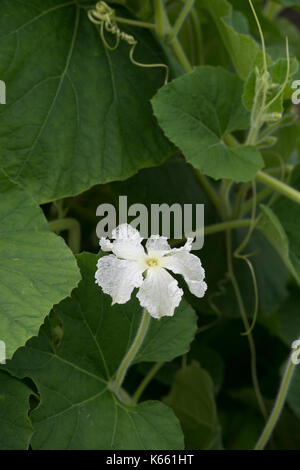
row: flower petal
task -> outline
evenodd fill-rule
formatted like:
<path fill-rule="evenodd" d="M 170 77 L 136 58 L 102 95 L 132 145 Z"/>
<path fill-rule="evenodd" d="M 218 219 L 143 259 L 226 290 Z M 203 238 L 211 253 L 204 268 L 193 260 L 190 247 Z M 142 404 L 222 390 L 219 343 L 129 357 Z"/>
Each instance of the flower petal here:
<path fill-rule="evenodd" d="M 112 251 L 113 244 L 112 243 L 109 239 L 102 237 L 101 238 L 99 242 L 100 247 L 102 251 L 107 252 Z"/>
<path fill-rule="evenodd" d="M 167 241 L 167 237 L 165 237 L 157 235 L 151 235 L 146 244 L 147 253 L 151 256 L 154 255 L 162 256 L 171 250 L 171 249 Z"/>
<path fill-rule="evenodd" d="M 109 255 L 103 257 L 98 260 L 97 267 L 98 268 L 95 274 L 96 283 L 101 287 L 104 293 L 111 295 L 114 304 L 115 303 L 123 304 L 130 300 L 131 294 L 134 288 L 142 286 L 143 280 L 143 274 L 144 268 L 139 265 L 136 261 L 119 259 L 114 255 Z"/>
<path fill-rule="evenodd" d="M 145 280 L 139 290 L 137 296 L 142 306 L 147 309 L 151 316 L 155 318 L 160 318 L 163 316 L 173 316 L 175 308 L 178 306 L 181 300 L 183 293 L 182 289 L 179 288 L 176 280 L 164 269 L 159 267 L 157 267 L 148 269 Z"/>
<path fill-rule="evenodd" d="M 179 248 L 174 248 L 170 250 L 167 254 L 167 256 L 172 255 L 175 253 L 182 252 L 182 251 L 187 252 L 185 251 L 190 252 L 191 250 L 192 244 L 194 239 L 192 238 L 187 238 L 185 245 Z"/>
<path fill-rule="evenodd" d="M 119 258 L 127 260 L 136 260 L 146 253 L 141 243 L 143 239 L 137 230 L 128 224 L 122 224 L 115 228 L 112 232 L 112 237 L 115 241 L 111 242 L 105 238 L 101 238 L 100 243 L 101 249 L 104 251 L 111 251 Z"/>
<path fill-rule="evenodd" d="M 133 228 L 130 224 L 124 223 L 112 230 L 112 238 L 118 240 L 129 240 L 141 242 L 143 239 L 137 229 Z"/>
<path fill-rule="evenodd" d="M 188 252 L 187 249 L 183 250 L 178 249 L 178 251 L 171 254 L 171 255 L 163 257 L 163 266 L 176 274 L 182 274 L 192 294 L 198 297 L 203 297 L 207 288 L 207 284 L 204 282 L 205 272 L 198 257 Z"/>

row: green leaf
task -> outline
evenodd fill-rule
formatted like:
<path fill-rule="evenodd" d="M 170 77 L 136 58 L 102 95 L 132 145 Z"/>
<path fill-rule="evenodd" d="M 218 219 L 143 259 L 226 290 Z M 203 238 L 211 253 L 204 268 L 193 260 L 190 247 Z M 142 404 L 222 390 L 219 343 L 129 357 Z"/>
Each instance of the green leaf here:
<path fill-rule="evenodd" d="M 0 165 L 15 182 L 20 182 L 41 203 L 76 194 L 96 184 L 128 178 L 142 168 L 157 165 L 166 159 L 172 151 L 170 145 L 161 132 L 153 116 L 149 101 L 164 81 L 165 70 L 161 68 L 143 68 L 132 64 L 129 58 L 130 46 L 122 40 L 116 51 L 109 51 L 102 43 L 97 28 L 88 20 L 86 8 L 78 2 L 61 0 L 33 0 L 17 1 L 17 7 L 9 0 L 2 0 L 0 7 L 0 74 L 7 87 L 7 104 L 0 107 L 0 130 L 1 146 Z M 164 63 L 166 59 L 159 45 L 150 33 L 140 28 L 131 28 L 121 24 L 121 30 L 134 35 L 138 42 L 134 56 L 136 60 L 146 64 Z M 127 15 L 126 10 L 121 9 L 117 12 L 121 16 Z M 116 38 L 107 36 L 107 41 L 113 43 Z"/>
<path fill-rule="evenodd" d="M 238 75 L 241 79 L 245 80 L 257 65 L 262 70 L 263 60 L 262 52 L 259 45 L 248 33 L 248 27 L 246 18 L 240 12 L 234 11 L 230 3 L 225 0 L 214 0 L 214 3 L 210 0 L 204 0 L 200 5 L 205 7 L 209 12 L 217 26 L 219 32 L 223 42 L 230 56 Z"/>
<path fill-rule="evenodd" d="M 192 72 L 176 79 L 161 89 L 153 99 L 153 108 L 160 124 L 166 134 L 182 151 L 188 162 L 203 173 L 216 179 L 229 178 L 238 181 L 249 181 L 254 177 L 258 169 L 263 168 L 263 161 L 261 155 L 254 147 L 246 146 L 228 147 L 222 140 L 225 135 L 235 130 L 246 129 L 249 125 L 249 114 L 241 103 L 242 83 L 238 78 L 219 67 L 196 67 Z"/>
<path fill-rule="evenodd" d="M 257 227 L 264 235 L 275 249 L 278 253 L 287 267 L 291 273 L 295 278 L 300 286 L 300 269 L 298 272 L 293 263 L 291 259 L 289 246 L 289 242 L 288 238 L 280 221 L 276 215 L 269 207 L 264 205 L 260 205 L 263 215 L 259 220 Z"/>
<path fill-rule="evenodd" d="M 55 348 L 51 345 L 48 319 L 41 329 L 39 336 L 29 341 L 25 348 L 19 350 L 8 367 L 18 377 L 31 377 L 41 394 L 41 406 L 31 414 L 35 432 L 31 445 L 36 449 L 180 449 L 183 445 L 181 432 L 178 421 L 169 409 L 159 402 L 148 401 L 132 407 L 120 402 L 108 389 L 108 382 L 112 378 L 134 337 L 141 318 L 142 309 L 135 298 L 126 304 L 111 306 L 111 297 L 103 294 L 101 289 L 95 284 L 94 277 L 98 257 L 90 253 L 77 256 L 83 279 L 70 298 L 66 299 L 53 309 L 62 321 L 63 336 L 59 345 Z M 164 318 L 159 321 L 152 320 L 146 340 L 135 361 L 167 361 L 187 351 L 196 331 L 196 317 L 191 308 L 183 303 L 176 309 L 174 318 Z"/>
<path fill-rule="evenodd" d="M 6 352 L 8 357 L 29 338 L 37 332 L 40 325 L 54 304 L 58 302 L 69 294 L 79 281 L 80 275 L 75 259 L 63 240 L 51 232 L 41 210 L 29 195 L 8 180 L 0 170 L 0 223 L 1 227 L 0 246 L 1 259 L 0 264 L 0 339 L 6 343 Z"/>
<path fill-rule="evenodd" d="M 172 408 L 179 419 L 185 436 L 186 449 L 198 449 L 200 450 L 209 448 L 217 432 L 217 424 L 216 407 L 213 394 L 213 383 L 209 375 L 205 370 L 201 368 L 197 362 L 193 361 L 191 365 L 183 368 L 176 373 L 174 383 L 168 396 L 163 399 L 166 404 Z"/>
<path fill-rule="evenodd" d="M 0 450 L 27 450 L 29 446 L 31 437 L 33 433 L 33 429 L 28 417 L 29 407 L 29 396 L 33 393 L 27 386 L 17 379 L 0 370 Z"/>

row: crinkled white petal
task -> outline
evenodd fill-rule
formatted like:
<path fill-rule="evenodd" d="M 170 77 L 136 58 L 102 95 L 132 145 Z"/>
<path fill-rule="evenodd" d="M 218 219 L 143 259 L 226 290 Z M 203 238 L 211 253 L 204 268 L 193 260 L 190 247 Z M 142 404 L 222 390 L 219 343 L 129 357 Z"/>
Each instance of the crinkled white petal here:
<path fill-rule="evenodd" d="M 111 242 L 105 238 L 101 238 L 100 242 L 100 246 L 103 251 L 111 251 L 119 258 L 126 260 L 137 260 L 146 253 L 141 243 L 143 239 L 137 230 L 127 224 L 122 224 L 112 231 L 112 237 L 115 241 Z"/>
<path fill-rule="evenodd" d="M 124 223 L 112 230 L 112 238 L 118 240 L 132 240 L 141 242 L 143 239 L 137 229 L 133 228 L 130 224 Z"/>
<path fill-rule="evenodd" d="M 163 266 L 176 274 L 181 274 L 184 278 L 192 294 L 198 297 L 203 297 L 207 288 L 207 284 L 204 282 L 205 272 L 198 257 L 190 253 L 186 250 L 179 251 L 179 250 L 171 255 L 163 257 Z"/>
<path fill-rule="evenodd" d="M 164 269 L 159 267 L 147 269 L 146 277 L 138 292 L 137 296 L 142 306 L 147 309 L 151 316 L 155 318 L 160 318 L 164 316 L 173 316 L 175 308 L 178 306 L 181 300 L 183 293 L 182 289 L 179 288 L 176 280 Z"/>
<path fill-rule="evenodd" d="M 112 247 L 113 245 L 111 241 L 110 240 L 103 237 L 102 236 L 99 242 L 100 247 L 102 251 L 107 252 L 112 251 Z"/>
<path fill-rule="evenodd" d="M 157 256 L 162 256 L 171 250 L 171 249 L 167 241 L 167 237 L 165 237 L 157 235 L 151 235 L 146 244 L 146 247 L 148 255 L 152 256 L 159 255 Z"/>
<path fill-rule="evenodd" d="M 119 258 L 126 260 L 138 260 L 141 256 L 145 254 L 145 252 L 144 248 L 141 244 L 140 242 L 132 240 L 115 240 L 112 244 L 112 252 Z"/>
<path fill-rule="evenodd" d="M 142 285 L 143 281 L 143 274 L 144 268 L 139 265 L 136 261 L 119 259 L 114 255 L 109 255 L 103 257 L 98 260 L 97 267 L 98 268 L 95 274 L 96 283 L 101 287 L 104 293 L 109 294 L 112 298 L 112 304 L 116 303 L 123 304 L 130 300 L 133 289 Z"/>
<path fill-rule="evenodd" d="M 167 256 L 172 255 L 175 253 L 182 252 L 190 252 L 191 250 L 192 244 L 194 239 L 192 238 L 187 238 L 185 245 L 179 248 L 174 248 L 170 250 L 167 254 Z"/>

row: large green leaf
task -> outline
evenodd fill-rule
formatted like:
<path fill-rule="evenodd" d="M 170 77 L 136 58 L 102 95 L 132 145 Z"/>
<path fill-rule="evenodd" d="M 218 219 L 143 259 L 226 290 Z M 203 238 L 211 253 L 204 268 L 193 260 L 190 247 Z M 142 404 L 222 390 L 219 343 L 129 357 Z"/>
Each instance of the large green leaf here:
<path fill-rule="evenodd" d="M 0 450 L 7 450 L 28 449 L 33 430 L 32 426 L 28 417 L 29 405 L 29 397 L 32 392 L 27 386 L 17 379 L 12 377 L 3 371 L 0 371 Z"/>
<path fill-rule="evenodd" d="M 18 377 L 30 376 L 35 383 L 41 395 L 41 406 L 31 414 L 35 432 L 31 446 L 38 449 L 181 449 L 183 445 L 181 432 L 177 419 L 166 406 L 158 402 L 148 401 L 132 407 L 120 402 L 108 389 L 108 382 L 115 373 L 121 360 L 132 341 L 141 318 L 142 309 L 135 298 L 126 304 L 111 306 L 111 298 L 103 293 L 94 280 L 97 255 L 83 254 L 78 257 L 83 279 L 70 298 L 65 299 L 54 309 L 62 321 L 63 335 L 60 345 L 54 348 L 51 344 L 48 321 L 41 329 L 39 336 L 29 341 L 25 348 L 19 349 L 8 367 Z M 137 357 L 135 362 L 143 361 L 170 360 L 188 350 L 196 329 L 195 313 L 183 303 L 176 309 L 174 318 L 165 318 L 159 321 L 152 320 L 146 340 Z"/>
<path fill-rule="evenodd" d="M 262 53 L 259 45 L 248 33 L 248 26 L 247 21 L 243 14 L 234 10 L 231 5 L 227 0 L 203 0 L 203 2 L 199 2 L 199 6 L 204 7 L 207 9 L 215 22 L 223 42 L 230 56 L 238 75 L 244 80 L 248 77 L 250 73 L 254 70 L 255 66 L 262 67 L 263 61 Z"/>
<path fill-rule="evenodd" d="M 173 409 L 180 421 L 185 437 L 186 447 L 189 449 L 208 449 L 211 445 L 217 431 L 217 426 L 216 407 L 213 394 L 213 383 L 208 373 L 200 367 L 198 363 L 194 361 L 191 365 L 183 368 L 176 373 L 175 380 L 169 395 L 164 398 L 164 402 Z"/>
<path fill-rule="evenodd" d="M 0 278 L 0 339 L 6 343 L 7 358 L 29 338 L 38 332 L 38 328 L 54 304 L 66 297 L 77 284 L 80 278 L 79 271 L 72 253 L 67 247 L 63 239 L 50 232 L 46 221 L 41 210 L 36 204 L 33 199 L 17 186 L 9 181 L 4 174 L 0 171 Z"/>
<path fill-rule="evenodd" d="M 238 78 L 219 67 L 196 67 L 192 72 L 176 79 L 161 89 L 153 99 L 154 110 L 160 124 L 166 134 L 182 151 L 188 162 L 203 173 L 216 179 L 225 178 L 231 178 L 237 181 L 249 181 L 254 177 L 258 169 L 263 168 L 263 161 L 259 152 L 251 146 L 228 147 L 222 139 L 226 134 L 239 129 L 246 129 L 249 125 L 249 114 L 241 103 L 242 83 Z"/>
<path fill-rule="evenodd" d="M 163 83 L 165 71 L 161 68 L 143 68 L 132 64 L 129 59 L 130 47 L 123 40 L 115 51 L 110 51 L 103 46 L 96 27 L 88 20 L 86 8 L 78 2 L 61 0 L 26 0 L 13 3 L 9 0 L 2 0 L 0 7 L 0 73 L 7 86 L 7 105 L 0 108 L 0 135 L 1 141 L 0 164 L 14 181 L 19 182 L 30 191 L 40 203 L 79 193 L 95 184 L 127 178 L 142 168 L 159 164 L 170 155 L 170 145 L 161 132 L 153 116 L 149 100 Z M 158 44 L 150 33 L 139 28 L 134 29 L 121 25 L 122 29 L 135 36 L 139 43 L 135 52 L 135 59 L 147 64 L 165 62 L 165 57 Z M 108 42 L 116 41 L 114 37 L 107 37 Z M 118 13 L 123 16 L 127 12 L 122 9 Z"/>

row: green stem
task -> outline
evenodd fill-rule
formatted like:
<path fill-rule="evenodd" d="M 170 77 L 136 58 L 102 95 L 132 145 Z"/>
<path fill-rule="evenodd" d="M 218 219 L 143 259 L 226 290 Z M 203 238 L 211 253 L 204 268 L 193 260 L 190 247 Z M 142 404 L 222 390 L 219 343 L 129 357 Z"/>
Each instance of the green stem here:
<path fill-rule="evenodd" d="M 226 220 L 227 219 L 229 218 L 231 213 L 230 192 L 233 182 L 232 180 L 228 179 L 223 179 L 221 185 L 220 189 L 220 193 L 222 208 L 223 216 Z"/>
<path fill-rule="evenodd" d="M 144 21 L 133 20 L 126 18 L 116 16 L 115 19 L 118 23 L 121 23 L 130 25 L 138 27 L 146 28 L 155 30 L 157 26 L 153 23 L 143 22 Z"/>
<path fill-rule="evenodd" d="M 130 404 L 130 405 L 134 406 L 139 400 L 145 389 L 153 378 L 164 363 L 165 362 L 157 362 L 149 371 L 140 384 L 132 397 Z"/>
<path fill-rule="evenodd" d="M 168 34 L 171 30 L 171 26 L 169 20 L 165 11 L 163 1 L 161 0 L 154 0 L 155 14 L 156 31 L 159 37 L 164 39 Z M 169 45 L 172 49 L 178 61 L 186 72 L 190 72 L 193 69 L 180 43 L 176 37 Z"/>
<path fill-rule="evenodd" d="M 138 330 L 132 344 L 124 357 L 116 373 L 115 379 L 110 383 L 110 389 L 119 397 L 119 392 L 127 372 L 133 361 L 143 342 L 145 338 L 150 324 L 151 319 L 150 315 L 144 308 L 141 321 Z"/>
<path fill-rule="evenodd" d="M 170 44 L 170 46 L 178 61 L 183 68 L 186 72 L 190 72 L 194 69 L 193 68 L 188 59 L 180 43 L 176 37 Z"/>
<path fill-rule="evenodd" d="M 165 18 L 166 14 L 165 13 L 164 4 L 163 0 L 154 0 L 155 18 L 156 31 L 159 37 L 163 37 L 165 33 Z"/>
<path fill-rule="evenodd" d="M 261 182 L 270 187 L 274 190 L 282 194 L 288 198 L 300 204 L 300 192 L 291 187 L 285 183 L 284 183 L 262 171 L 258 171 L 256 175 L 256 180 Z"/>
<path fill-rule="evenodd" d="M 190 11 L 193 6 L 195 0 L 186 0 L 185 5 L 182 9 L 173 27 L 169 36 L 168 37 L 167 42 L 170 43 L 176 38 L 179 33 L 184 22 Z"/>
<path fill-rule="evenodd" d="M 52 221 L 48 222 L 49 227 L 51 231 L 59 233 L 63 231 L 68 231 L 68 243 L 73 253 L 77 253 L 80 251 L 81 235 L 81 230 L 79 222 L 75 219 L 71 218 L 63 218 Z"/>
<path fill-rule="evenodd" d="M 286 367 L 275 403 L 274 407 L 263 431 L 255 447 L 255 450 L 263 450 L 268 441 L 277 422 L 279 418 L 285 402 L 289 388 L 292 377 L 296 366 L 292 361 L 292 356 L 291 356 Z"/>
<path fill-rule="evenodd" d="M 227 229 L 226 236 L 226 247 L 228 270 L 228 274 L 232 284 L 234 290 L 238 305 L 242 320 L 244 325 L 245 331 L 249 331 L 250 327 L 246 313 L 241 293 L 234 272 L 232 258 L 232 250 L 231 231 Z M 247 335 L 250 350 L 251 358 L 251 373 L 253 385 L 257 400 L 262 414 L 265 419 L 267 419 L 267 415 L 266 410 L 260 389 L 257 375 L 256 358 L 256 352 L 254 340 L 251 331 Z"/>

